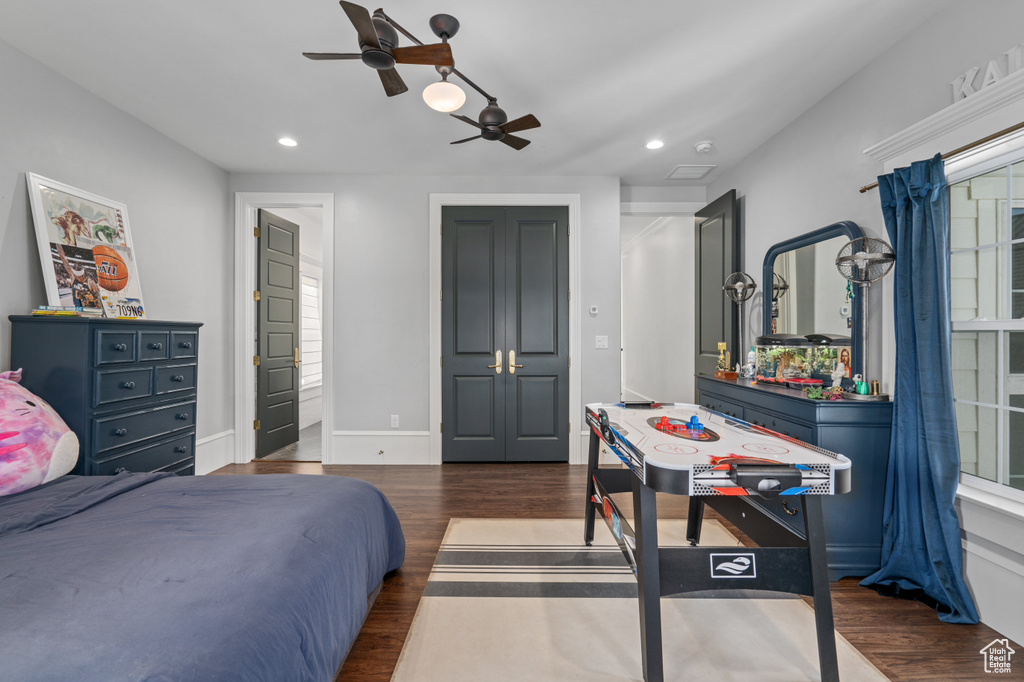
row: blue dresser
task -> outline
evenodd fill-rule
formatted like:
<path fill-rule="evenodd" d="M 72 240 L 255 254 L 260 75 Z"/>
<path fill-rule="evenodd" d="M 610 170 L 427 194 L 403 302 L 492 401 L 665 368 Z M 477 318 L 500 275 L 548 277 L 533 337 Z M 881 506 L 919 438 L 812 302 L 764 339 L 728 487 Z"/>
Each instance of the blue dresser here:
<path fill-rule="evenodd" d="M 746 380 L 728 381 L 697 375 L 698 400 L 701 405 L 847 456 L 852 461 L 852 487 L 849 493 L 825 498 L 823 502 L 829 572 L 832 581 L 847 576 L 865 576 L 879 569 L 885 485 L 890 445 L 892 403 L 848 400 L 824 401 L 806 399 L 800 390 L 763 384 L 756 385 Z M 776 518 L 801 535 L 804 527 L 799 507 L 779 498 L 772 500 L 752 496 L 745 499 L 766 509 Z"/>
<path fill-rule="evenodd" d="M 22 385 L 51 404 L 78 437 L 82 449 L 74 474 L 85 475 L 109 475 L 124 470 L 136 472 L 165 471 L 188 476 L 195 473 L 195 438 L 199 323 L 42 316 L 12 316 L 11 369 L 24 369 Z"/>

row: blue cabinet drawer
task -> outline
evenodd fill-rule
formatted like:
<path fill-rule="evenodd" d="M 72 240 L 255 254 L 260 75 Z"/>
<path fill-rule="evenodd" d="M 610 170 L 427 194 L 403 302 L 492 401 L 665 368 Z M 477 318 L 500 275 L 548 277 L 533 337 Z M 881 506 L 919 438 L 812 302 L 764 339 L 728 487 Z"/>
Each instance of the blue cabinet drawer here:
<path fill-rule="evenodd" d="M 97 330 L 96 335 L 96 365 L 100 365 L 135 362 L 137 360 L 136 333 L 127 331 Z"/>
<path fill-rule="evenodd" d="M 175 359 L 180 358 L 193 358 L 197 357 L 198 332 L 171 332 L 171 357 Z"/>
<path fill-rule="evenodd" d="M 156 378 L 156 384 L 155 393 L 159 395 L 181 391 L 192 390 L 196 388 L 197 367 L 194 363 L 185 365 L 174 365 L 155 368 Z"/>
<path fill-rule="evenodd" d="M 153 395 L 152 376 L 152 370 L 147 367 L 137 369 L 109 370 L 95 372 L 95 385 L 94 406 L 99 406 L 137 398 Z"/>
<path fill-rule="evenodd" d="M 159 435 L 195 426 L 195 400 L 187 402 L 174 403 L 140 411 L 93 419 L 93 434 L 94 452 L 101 452 L 129 445 Z"/>
<path fill-rule="evenodd" d="M 169 358 L 170 348 L 170 336 L 168 332 L 158 332 L 144 331 L 139 333 L 140 343 L 140 347 L 139 356 L 141 361 L 154 360 L 163 360 Z"/>
<path fill-rule="evenodd" d="M 816 444 L 815 431 L 812 427 L 778 417 L 770 413 L 763 412 L 746 407 L 744 412 L 746 421 L 796 439 L 809 444 Z"/>
<path fill-rule="evenodd" d="M 194 434 L 190 434 L 119 454 L 113 457 L 94 461 L 92 474 L 97 475 L 113 475 L 123 470 L 133 472 L 148 472 L 194 466 Z"/>
<path fill-rule="evenodd" d="M 701 404 L 705 407 L 728 416 L 736 417 L 742 419 L 744 418 L 744 409 L 741 405 L 724 400 L 716 396 L 702 396 L 702 400 Z"/>

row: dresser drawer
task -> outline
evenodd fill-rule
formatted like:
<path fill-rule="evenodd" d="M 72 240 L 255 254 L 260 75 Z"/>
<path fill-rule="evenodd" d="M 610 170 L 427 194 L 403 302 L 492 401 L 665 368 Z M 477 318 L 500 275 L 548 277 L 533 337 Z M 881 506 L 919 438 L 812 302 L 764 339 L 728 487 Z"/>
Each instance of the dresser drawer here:
<path fill-rule="evenodd" d="M 155 393 L 159 395 L 181 391 L 196 389 L 197 364 L 188 364 L 186 365 L 174 365 L 155 368 L 156 380 Z"/>
<path fill-rule="evenodd" d="M 198 332 L 180 332 L 176 331 L 171 333 L 171 357 L 175 359 L 182 358 L 193 358 L 197 357 L 197 350 Z"/>
<path fill-rule="evenodd" d="M 194 466 L 194 446 L 195 436 L 191 433 L 181 437 L 124 453 L 110 458 L 94 461 L 93 468 L 93 475 L 112 475 L 124 470 L 132 472 L 150 472 Z"/>
<path fill-rule="evenodd" d="M 744 409 L 741 405 L 713 396 L 701 396 L 701 405 L 717 412 L 742 419 L 744 418 Z"/>
<path fill-rule="evenodd" d="M 135 443 L 149 438 L 185 428 L 195 426 L 195 401 L 160 406 L 141 411 L 122 414 L 93 419 L 93 433 L 94 449 L 97 453 Z"/>
<path fill-rule="evenodd" d="M 99 406 L 137 398 L 153 395 L 152 376 L 152 371 L 149 367 L 117 370 L 101 370 L 95 372 L 95 383 L 94 406 Z"/>
<path fill-rule="evenodd" d="M 96 330 L 96 365 L 101 365 L 136 362 L 137 358 L 136 332 L 130 331 Z"/>
<path fill-rule="evenodd" d="M 810 444 L 814 444 L 814 429 L 809 426 L 786 420 L 776 416 L 747 407 L 745 411 L 745 420 L 754 424 Z"/>
<path fill-rule="evenodd" d="M 169 358 L 170 348 L 170 336 L 169 332 L 158 332 L 144 331 L 139 333 L 140 343 L 139 355 L 141 360 L 145 361 L 150 360 L 161 360 Z"/>

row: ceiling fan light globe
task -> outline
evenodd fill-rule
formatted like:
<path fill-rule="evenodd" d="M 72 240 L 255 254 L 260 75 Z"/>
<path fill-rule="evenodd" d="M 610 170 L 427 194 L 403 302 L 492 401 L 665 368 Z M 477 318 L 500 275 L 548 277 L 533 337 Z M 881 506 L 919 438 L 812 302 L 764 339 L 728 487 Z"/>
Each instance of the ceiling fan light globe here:
<path fill-rule="evenodd" d="M 428 85 L 423 92 L 423 99 L 430 108 L 440 112 L 453 112 L 462 107 L 466 100 L 466 94 L 458 85 L 445 81 L 440 81 Z"/>

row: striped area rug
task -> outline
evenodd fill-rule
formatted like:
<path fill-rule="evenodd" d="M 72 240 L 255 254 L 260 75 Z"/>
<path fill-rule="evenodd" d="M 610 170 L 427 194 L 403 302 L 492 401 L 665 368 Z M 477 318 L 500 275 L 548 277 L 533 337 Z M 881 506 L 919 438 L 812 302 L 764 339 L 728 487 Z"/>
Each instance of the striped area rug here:
<path fill-rule="evenodd" d="M 642 680 L 636 579 L 599 517 L 593 547 L 582 544 L 583 520 L 451 519 L 392 680 L 396 682 L 513 682 Z M 662 599 L 666 680 L 798 682 L 819 680 L 813 610 L 799 598 L 781 595 L 755 599 L 687 597 Z M 837 633 L 841 679 L 846 682 L 887 679 Z M 662 546 L 685 546 L 685 520 L 661 520 L 658 535 Z M 716 521 L 705 521 L 701 546 L 739 546 L 735 538 Z"/>

